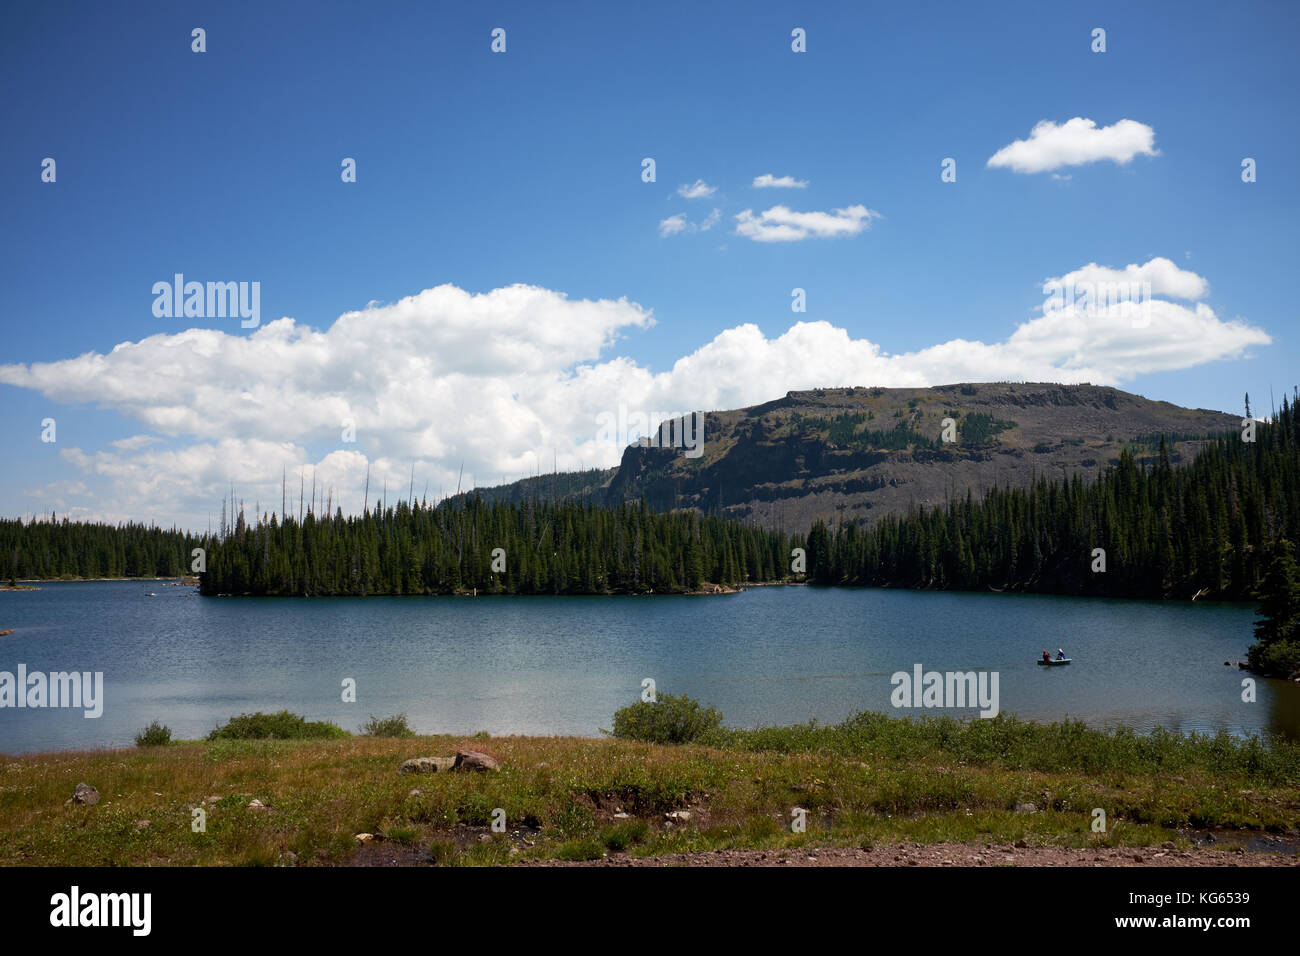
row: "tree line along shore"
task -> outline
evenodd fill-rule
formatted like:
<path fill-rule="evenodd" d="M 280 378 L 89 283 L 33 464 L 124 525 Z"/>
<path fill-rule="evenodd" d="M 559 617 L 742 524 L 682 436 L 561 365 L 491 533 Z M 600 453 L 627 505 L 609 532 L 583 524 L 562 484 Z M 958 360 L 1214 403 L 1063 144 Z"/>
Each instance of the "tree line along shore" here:
<path fill-rule="evenodd" d="M 200 535 L 134 523 L 112 526 L 61 520 L 0 520 L 0 561 L 8 561 L 8 580 L 180 576 L 192 570 L 194 549 L 203 549 L 200 592 L 207 595 L 675 594 L 770 583 L 1010 591 L 1115 597 L 1260 601 L 1268 610 L 1252 665 L 1283 677 L 1300 671 L 1300 599 L 1292 544 L 1300 538 L 1300 417 L 1285 397 L 1276 420 L 1256 426 L 1253 442 L 1231 433 L 1209 442 L 1191 464 L 1174 469 L 1163 445 L 1150 467 L 1125 454 L 1096 481 L 1039 479 L 1027 488 L 995 488 L 978 500 L 971 495 L 863 525 L 815 523 L 806 535 L 784 533 L 691 510 L 653 512 L 643 500 L 613 507 L 541 500 L 488 504 L 473 496 L 437 505 L 403 501 L 354 515 L 306 513 L 302 520 L 261 512 L 249 520 L 241 504 L 217 533 Z"/>

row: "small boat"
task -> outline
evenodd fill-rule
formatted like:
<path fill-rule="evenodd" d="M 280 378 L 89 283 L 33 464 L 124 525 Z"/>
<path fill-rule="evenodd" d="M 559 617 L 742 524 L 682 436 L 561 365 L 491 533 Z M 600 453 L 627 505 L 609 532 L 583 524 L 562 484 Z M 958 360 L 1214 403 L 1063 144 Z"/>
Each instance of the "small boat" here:
<path fill-rule="evenodd" d="M 1045 660 L 1040 658 L 1035 662 L 1039 665 L 1046 665 L 1050 666 L 1071 664 L 1072 660 L 1070 658 L 1054 659 Z"/>

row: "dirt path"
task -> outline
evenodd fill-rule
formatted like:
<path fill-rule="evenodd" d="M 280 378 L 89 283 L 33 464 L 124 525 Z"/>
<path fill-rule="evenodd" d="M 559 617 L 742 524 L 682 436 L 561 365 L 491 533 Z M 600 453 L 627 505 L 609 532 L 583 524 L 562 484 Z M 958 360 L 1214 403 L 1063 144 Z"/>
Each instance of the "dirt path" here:
<path fill-rule="evenodd" d="M 1021 847 L 1002 845 L 985 846 L 961 844 L 900 844 L 876 846 L 870 849 L 846 848 L 806 848 L 798 850 L 720 850 L 666 855 L 650 858 L 614 854 L 597 861 L 572 862 L 554 861 L 526 861 L 519 866 L 710 866 L 733 867 L 766 866 L 808 867 L 840 866 L 865 867 L 938 866 L 972 867 L 1021 866 L 1129 867 L 1150 866 L 1220 867 L 1225 866 L 1298 866 L 1300 857 L 1293 853 L 1253 852 L 1199 848 L 1184 850 L 1159 847 L 1141 848 L 1077 848 L 1053 846 Z"/>

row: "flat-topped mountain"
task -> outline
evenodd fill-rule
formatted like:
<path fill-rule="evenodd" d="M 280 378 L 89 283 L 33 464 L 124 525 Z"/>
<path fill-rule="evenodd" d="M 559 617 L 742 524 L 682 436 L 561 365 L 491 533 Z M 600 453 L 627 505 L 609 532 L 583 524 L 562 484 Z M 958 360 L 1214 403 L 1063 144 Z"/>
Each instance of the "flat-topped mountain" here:
<path fill-rule="evenodd" d="M 994 486 L 1026 486 L 1037 476 L 1094 478 L 1127 448 L 1140 460 L 1156 457 L 1162 435 L 1173 465 L 1190 461 L 1206 437 L 1240 429 L 1241 416 L 1201 409 L 1188 409 L 1103 386 L 1023 383 L 979 383 L 917 388 L 852 387 L 790 392 L 783 398 L 740 410 L 708 412 L 704 415 L 702 452 L 675 447 L 628 446 L 616 471 L 542 477 L 478 492 L 486 498 L 548 497 L 548 482 L 562 498 L 579 498 L 607 505 L 643 499 L 654 509 L 694 508 L 792 532 L 805 531 L 819 518 L 832 522 L 870 522 L 875 516 L 936 504 L 970 492 L 977 498 Z"/>

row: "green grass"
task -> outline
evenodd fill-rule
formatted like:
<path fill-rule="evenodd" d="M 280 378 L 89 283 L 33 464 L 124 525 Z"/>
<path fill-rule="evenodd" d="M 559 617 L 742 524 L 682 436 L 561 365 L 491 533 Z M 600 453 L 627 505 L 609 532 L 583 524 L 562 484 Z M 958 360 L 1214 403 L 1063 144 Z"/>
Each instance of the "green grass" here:
<path fill-rule="evenodd" d="M 1243 781 L 1262 781 L 1271 785 L 1300 784 L 1300 744 L 1278 739 L 1236 738 L 1224 733 L 1214 735 L 1173 733 L 1160 728 L 1145 736 L 1123 727 L 1112 731 L 1095 729 L 1075 720 L 1041 725 L 1001 713 L 993 719 L 960 720 L 952 718 L 895 718 L 881 713 L 861 713 L 835 725 L 809 724 L 744 731 L 722 730 L 706 736 L 712 745 L 736 750 L 787 753 L 815 752 L 907 762 L 944 759 L 969 765 L 1046 772 L 1077 771 L 1091 775 L 1120 771 L 1155 774 L 1197 772 Z"/>
<path fill-rule="evenodd" d="M 607 854 L 653 855 L 711 849 L 878 845 L 906 841 L 1005 845 L 1018 840 L 1072 846 L 1142 846 L 1180 839 L 1175 828 L 1229 828 L 1282 832 L 1300 829 L 1300 762 L 1295 744 L 1214 736 L 1096 731 L 1075 723 L 1036 725 L 1001 716 L 992 720 L 904 719 L 862 714 L 840 724 L 747 730 L 712 729 L 710 743 L 663 745 L 625 739 L 337 736 L 314 739 L 216 739 L 120 750 L 26 755 L 0 761 L 0 865 L 274 865 L 296 856 L 299 865 L 348 862 L 359 851 L 356 833 L 419 850 L 441 865 L 494 865 L 524 859 L 595 859 Z M 488 750 L 501 762 L 500 773 L 398 774 L 408 757 L 452 753 L 461 748 Z M 63 804 L 79 780 L 97 786 L 103 799 L 94 807 Z M 807 833 L 791 833 L 791 809 L 807 810 Z M 1092 811 L 1099 806 L 1107 814 L 1107 832 L 1092 833 Z M 490 831 L 495 808 L 506 811 L 507 834 Z M 194 809 L 203 809 L 206 831 L 193 832 Z M 665 813 L 688 810 L 689 821 L 668 823 Z M 1019 803 L 1033 803 L 1036 813 L 1015 813 Z M 255 798 L 267 809 L 248 809 Z"/>

